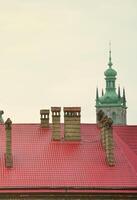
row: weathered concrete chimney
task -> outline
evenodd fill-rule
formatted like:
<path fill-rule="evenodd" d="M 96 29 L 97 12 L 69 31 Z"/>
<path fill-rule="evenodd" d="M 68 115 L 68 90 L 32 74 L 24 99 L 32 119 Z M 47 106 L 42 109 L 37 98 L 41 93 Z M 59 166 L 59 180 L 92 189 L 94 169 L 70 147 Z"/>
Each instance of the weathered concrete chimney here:
<path fill-rule="evenodd" d="M 8 118 L 5 123 L 6 138 L 6 150 L 5 159 L 5 163 L 6 167 L 11 168 L 13 166 L 12 151 L 12 134 L 11 136 L 12 128 L 12 120 L 11 122 L 10 118 Z"/>
<path fill-rule="evenodd" d="M 3 120 L 2 116 L 4 113 L 4 111 L 0 110 L 0 124 L 4 124 L 4 120 Z"/>
<path fill-rule="evenodd" d="M 81 115 L 80 117 L 81 108 L 79 107 L 64 107 L 64 131 L 65 137 L 64 135 L 65 140 L 80 140 L 80 119 Z"/>
<path fill-rule="evenodd" d="M 109 165 L 109 166 L 113 166 L 115 165 L 114 152 L 113 134 L 113 131 L 112 126 L 113 122 L 111 118 L 107 117 L 101 109 L 98 113 L 97 117 L 98 119 L 98 127 L 100 128 L 101 136 L 101 142 L 104 149 L 106 153 L 106 159 Z"/>
<path fill-rule="evenodd" d="M 61 133 L 60 128 L 60 117 L 61 107 L 51 107 L 52 115 L 52 139 L 55 140 L 60 140 L 60 131 Z"/>
<path fill-rule="evenodd" d="M 40 110 L 41 119 L 40 117 L 41 123 L 41 127 L 44 128 L 48 128 L 49 126 L 49 115 L 50 111 L 47 109 L 43 109 L 45 110 Z"/>

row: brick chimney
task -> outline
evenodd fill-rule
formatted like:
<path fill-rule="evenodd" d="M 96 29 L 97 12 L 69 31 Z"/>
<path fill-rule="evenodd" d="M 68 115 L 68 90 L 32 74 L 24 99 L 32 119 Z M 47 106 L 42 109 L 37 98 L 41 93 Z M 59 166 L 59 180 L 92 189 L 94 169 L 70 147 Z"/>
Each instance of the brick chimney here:
<path fill-rule="evenodd" d="M 40 117 L 41 123 L 41 127 L 44 128 L 48 128 L 49 126 L 49 115 L 50 111 L 47 109 L 42 109 L 44 110 L 40 110 L 41 119 Z"/>
<path fill-rule="evenodd" d="M 113 166 L 115 161 L 114 160 L 114 155 L 113 151 L 114 149 L 113 138 L 112 131 L 112 127 L 105 129 L 105 145 L 106 155 L 106 159 L 109 165 L 109 166 Z"/>
<path fill-rule="evenodd" d="M 52 115 L 52 139 L 55 140 L 60 140 L 60 131 L 61 133 L 60 126 L 60 117 L 61 107 L 51 107 Z"/>
<path fill-rule="evenodd" d="M 80 116 L 81 108 L 79 107 L 64 107 L 64 134 L 65 134 L 64 136 L 65 140 L 80 140 Z"/>
<path fill-rule="evenodd" d="M 13 166 L 12 151 L 12 134 L 11 136 L 12 128 L 12 120 L 11 122 L 10 118 L 8 118 L 5 123 L 6 138 L 6 149 L 5 160 L 5 164 L 7 168 L 11 168 Z"/>
<path fill-rule="evenodd" d="M 114 149 L 113 134 L 113 130 L 112 126 L 113 122 L 112 119 L 105 115 L 103 111 L 101 110 L 100 110 L 97 115 L 98 121 L 98 127 L 100 128 L 101 138 L 101 142 L 106 154 L 106 160 L 109 166 L 114 166 L 115 164 L 114 153 Z"/>

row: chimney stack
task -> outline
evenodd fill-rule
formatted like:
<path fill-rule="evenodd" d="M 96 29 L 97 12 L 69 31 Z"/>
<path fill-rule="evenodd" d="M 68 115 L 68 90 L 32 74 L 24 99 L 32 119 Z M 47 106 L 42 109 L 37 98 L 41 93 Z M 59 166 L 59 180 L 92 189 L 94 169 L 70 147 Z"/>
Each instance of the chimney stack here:
<path fill-rule="evenodd" d="M 109 165 L 109 166 L 113 166 L 115 161 L 114 160 L 114 155 L 113 151 L 114 147 L 113 140 L 112 129 L 111 125 L 110 125 L 112 122 L 112 121 L 109 117 L 108 120 L 110 122 L 106 122 L 109 123 L 109 126 L 108 124 L 106 129 L 106 126 L 105 129 L 105 139 L 106 137 L 105 142 L 106 157 L 106 158 Z"/>
<path fill-rule="evenodd" d="M 79 107 L 64 107 L 64 128 L 65 140 L 80 140 L 80 116 L 81 108 Z"/>
<path fill-rule="evenodd" d="M 109 166 L 113 166 L 115 165 L 114 154 L 113 149 L 114 151 L 113 136 L 113 131 L 112 126 L 113 122 L 112 119 L 107 116 L 105 116 L 104 112 L 101 110 L 100 110 L 97 115 L 98 123 L 98 127 L 100 128 L 101 136 L 101 142 L 106 154 L 106 159 L 108 163 Z"/>
<path fill-rule="evenodd" d="M 49 115 L 50 111 L 47 109 L 43 109 L 45 110 L 40 110 L 41 119 L 40 117 L 41 123 L 41 127 L 44 128 L 48 128 L 49 126 Z"/>
<path fill-rule="evenodd" d="M 51 107 L 52 115 L 52 139 L 55 140 L 60 140 L 60 131 L 61 133 L 60 128 L 60 117 L 61 107 Z"/>
<path fill-rule="evenodd" d="M 8 118 L 5 123 L 6 138 L 6 150 L 5 161 L 6 167 L 11 168 L 13 166 L 12 151 L 12 138 L 11 134 L 12 130 L 12 120 L 11 122 L 10 118 Z"/>

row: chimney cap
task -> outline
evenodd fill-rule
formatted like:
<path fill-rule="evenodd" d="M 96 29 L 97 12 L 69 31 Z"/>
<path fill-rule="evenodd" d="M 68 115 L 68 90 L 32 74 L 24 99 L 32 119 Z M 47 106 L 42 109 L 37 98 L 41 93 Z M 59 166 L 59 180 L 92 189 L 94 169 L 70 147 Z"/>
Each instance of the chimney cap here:
<path fill-rule="evenodd" d="M 49 112 L 49 109 L 41 109 L 40 112 L 40 114 L 49 114 L 50 110 Z"/>
<path fill-rule="evenodd" d="M 81 111 L 81 107 L 64 107 L 64 112 L 80 112 Z"/>
<path fill-rule="evenodd" d="M 51 107 L 51 111 L 54 112 L 60 112 L 61 111 L 61 107 Z"/>

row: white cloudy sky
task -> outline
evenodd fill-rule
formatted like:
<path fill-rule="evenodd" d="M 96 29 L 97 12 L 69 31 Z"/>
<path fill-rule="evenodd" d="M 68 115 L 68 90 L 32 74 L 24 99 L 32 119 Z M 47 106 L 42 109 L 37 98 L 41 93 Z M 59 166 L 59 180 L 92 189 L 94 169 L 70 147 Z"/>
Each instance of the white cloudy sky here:
<path fill-rule="evenodd" d="M 114 67 L 118 73 L 117 85 L 119 84 L 126 89 L 128 112 L 128 124 L 137 124 L 137 30 L 137 0 L 11 0 L 0 0 L 0 89 L 0 109 L 5 110 L 4 119 L 10 116 L 13 122 L 39 122 L 39 110 L 42 108 L 49 108 L 52 106 L 82 106 L 82 122 L 95 122 L 95 91 L 97 84 L 100 90 L 105 86 L 104 76 L 103 74 L 107 67 L 108 57 L 108 44 L 110 39 L 112 43 L 112 56 Z"/>

